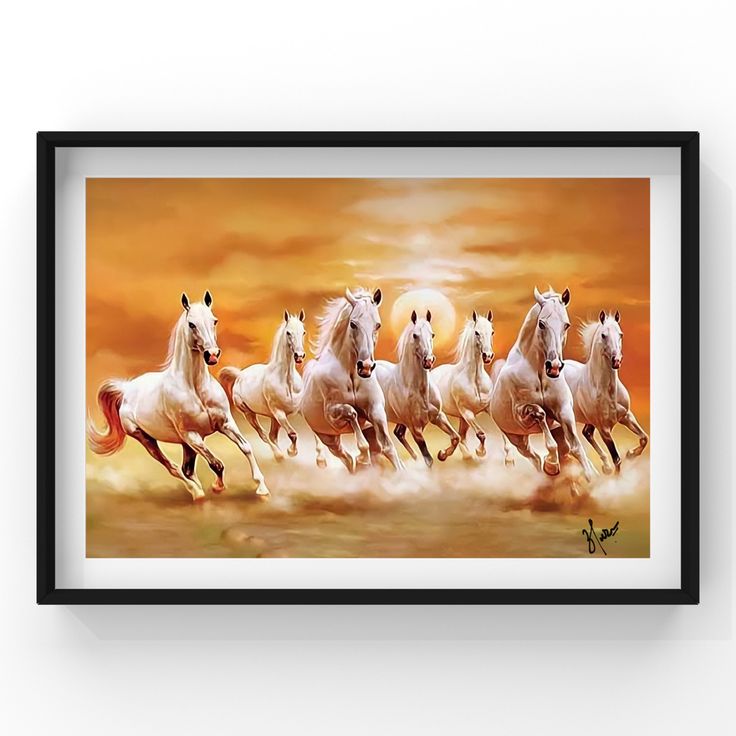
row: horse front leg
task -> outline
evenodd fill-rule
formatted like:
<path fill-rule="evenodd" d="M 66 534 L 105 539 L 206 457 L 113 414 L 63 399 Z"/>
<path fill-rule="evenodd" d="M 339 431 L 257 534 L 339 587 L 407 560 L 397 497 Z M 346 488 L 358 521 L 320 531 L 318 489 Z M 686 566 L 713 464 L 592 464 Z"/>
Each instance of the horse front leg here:
<path fill-rule="evenodd" d="M 340 435 L 333 435 L 319 434 L 315 433 L 315 437 L 327 447 L 334 456 L 341 460 L 351 474 L 355 473 L 355 459 L 342 447 Z"/>
<path fill-rule="evenodd" d="M 265 480 L 254 455 L 250 444 L 241 433 L 231 415 L 218 430 L 236 444 L 241 451 L 245 456 L 250 466 L 252 479 L 257 485 L 256 494 L 260 496 L 270 496 L 270 491 L 266 485 Z"/>
<path fill-rule="evenodd" d="M 416 460 L 417 458 L 416 454 L 413 449 L 409 444 L 406 438 L 406 433 L 407 429 L 406 425 L 402 424 L 396 424 L 393 431 L 395 435 L 402 445 L 407 451 L 413 460 Z"/>
<path fill-rule="evenodd" d="M 280 461 L 284 459 L 283 453 L 278 446 L 277 441 L 277 436 L 275 439 L 271 434 L 267 435 L 256 414 L 247 405 L 243 404 L 238 407 L 242 412 L 248 421 L 255 430 L 261 440 L 271 448 L 275 460 Z M 272 423 L 274 421 L 272 417 Z"/>
<path fill-rule="evenodd" d="M 371 463 L 370 458 L 369 445 L 364 435 L 358 419 L 358 414 L 355 408 L 348 404 L 336 404 L 327 408 L 326 417 L 332 426 L 339 431 L 346 423 L 351 427 L 355 435 L 357 448 L 359 452 L 357 460 L 357 465 L 370 466 Z M 320 437 L 324 441 L 325 437 Z M 328 443 L 328 448 L 332 449 Z"/>
<path fill-rule="evenodd" d="M 376 437 L 381 448 L 381 452 L 391 463 L 395 470 L 399 470 L 404 468 L 403 463 L 399 457 L 389 435 L 387 418 L 384 406 L 382 403 L 371 407 L 368 419 L 375 429 Z"/>
<path fill-rule="evenodd" d="M 470 408 L 459 406 L 462 417 L 469 426 L 475 432 L 476 436 L 479 441 L 479 445 L 476 449 L 476 455 L 479 457 L 484 457 L 487 453 L 485 446 L 486 434 L 478 422 L 475 414 Z"/>
<path fill-rule="evenodd" d="M 290 423 L 287 415 L 282 409 L 272 408 L 272 412 L 277 422 L 286 432 L 291 444 L 287 450 L 287 452 L 290 457 L 294 457 L 298 454 L 297 443 L 297 434 L 294 428 Z"/>
<path fill-rule="evenodd" d="M 541 456 L 531 448 L 528 435 L 509 434 L 508 436 L 504 431 L 504 436 L 519 452 L 522 456 L 530 460 L 536 469 L 541 472 L 543 468 L 543 460 Z"/>
<path fill-rule="evenodd" d="M 522 425 L 530 427 L 537 426 L 540 430 L 543 436 L 547 455 L 543 460 L 542 467 L 545 473 L 552 476 L 560 474 L 560 468 L 558 448 L 549 428 L 545 411 L 539 404 L 527 404 L 521 406 L 517 409 L 519 420 Z"/>
<path fill-rule="evenodd" d="M 433 459 L 429 451 L 421 428 L 417 427 L 410 427 L 412 435 L 421 453 L 427 467 L 432 467 Z"/>
<path fill-rule="evenodd" d="M 649 439 L 647 434 L 638 422 L 634 414 L 629 410 L 620 421 L 621 424 L 626 427 L 632 432 L 638 436 L 639 440 L 639 446 L 635 448 L 631 449 L 627 452 L 627 457 L 631 458 L 640 456 L 646 447 Z"/>
<path fill-rule="evenodd" d="M 434 417 L 430 417 L 430 422 L 449 435 L 451 444 L 447 449 L 439 451 L 437 456 L 440 461 L 445 461 L 449 456 L 453 454 L 460 442 L 460 437 L 457 431 L 456 431 L 443 411 L 439 411 Z"/>
<path fill-rule="evenodd" d="M 621 467 L 621 458 L 611 434 L 610 430 L 606 429 L 600 429 L 601 436 L 612 458 L 616 474 L 620 473 Z"/>

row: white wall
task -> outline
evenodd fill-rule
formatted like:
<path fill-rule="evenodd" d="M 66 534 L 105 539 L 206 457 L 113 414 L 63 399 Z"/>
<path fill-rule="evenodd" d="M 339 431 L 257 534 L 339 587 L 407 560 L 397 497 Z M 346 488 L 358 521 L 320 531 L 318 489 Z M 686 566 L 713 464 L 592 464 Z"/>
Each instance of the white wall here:
<path fill-rule="evenodd" d="M 0 36 L 1 125 L 0 217 L 3 378 L 1 437 L 4 503 L 0 528 L 0 725 L 7 734 L 39 733 L 47 727 L 74 734 L 247 732 L 436 733 L 482 728 L 505 734 L 593 729 L 597 734 L 705 730 L 732 713 L 736 669 L 733 614 L 733 307 L 733 214 L 736 171 L 733 16 L 728 3 L 702 2 L 522 2 L 320 3 L 173 3 L 166 9 L 153 2 L 85 3 L 6 3 Z M 34 446 L 35 140 L 36 129 L 335 129 L 616 130 L 699 129 L 702 134 L 702 511 L 702 605 L 686 608 L 125 609 L 43 608 L 35 606 Z"/>

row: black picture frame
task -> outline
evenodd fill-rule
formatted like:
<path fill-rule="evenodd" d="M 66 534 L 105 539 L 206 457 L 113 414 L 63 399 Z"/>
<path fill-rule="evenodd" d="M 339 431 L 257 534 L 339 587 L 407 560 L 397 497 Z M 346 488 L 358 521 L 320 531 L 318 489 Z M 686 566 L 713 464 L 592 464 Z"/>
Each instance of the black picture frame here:
<path fill-rule="evenodd" d="M 569 147 L 672 147 L 681 149 L 681 289 L 688 294 L 689 309 L 682 311 L 682 332 L 697 346 L 699 329 L 699 133 L 695 132 L 230 132 L 38 132 L 37 137 L 37 598 L 39 604 L 690 604 L 699 603 L 699 458 L 691 453 L 681 453 L 681 586 L 668 589 L 131 589 L 58 589 L 55 578 L 55 435 L 43 428 L 55 427 L 55 263 L 58 256 L 55 244 L 55 149 L 67 147 Z M 698 350 L 681 351 L 681 374 L 689 379 L 681 388 L 681 427 L 687 429 L 688 445 L 699 446 L 699 393 L 691 388 L 699 385 Z"/>

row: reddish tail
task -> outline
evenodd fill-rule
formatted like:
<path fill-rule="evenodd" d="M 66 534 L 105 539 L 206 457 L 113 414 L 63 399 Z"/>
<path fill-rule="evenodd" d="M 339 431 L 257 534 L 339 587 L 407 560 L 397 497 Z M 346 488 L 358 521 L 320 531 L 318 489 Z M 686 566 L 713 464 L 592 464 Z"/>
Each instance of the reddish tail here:
<path fill-rule="evenodd" d="M 233 404 L 232 388 L 240 372 L 236 367 L 229 366 L 222 369 L 217 376 L 218 380 L 223 387 L 226 393 L 232 407 Z"/>
<path fill-rule="evenodd" d="M 98 431 L 90 416 L 87 422 L 87 434 L 90 447 L 93 452 L 103 455 L 110 455 L 116 452 L 123 446 L 126 435 L 120 419 L 119 412 L 123 397 L 122 385 L 120 381 L 108 380 L 102 384 L 98 392 L 98 402 L 107 423 L 107 430 L 102 432 Z"/>

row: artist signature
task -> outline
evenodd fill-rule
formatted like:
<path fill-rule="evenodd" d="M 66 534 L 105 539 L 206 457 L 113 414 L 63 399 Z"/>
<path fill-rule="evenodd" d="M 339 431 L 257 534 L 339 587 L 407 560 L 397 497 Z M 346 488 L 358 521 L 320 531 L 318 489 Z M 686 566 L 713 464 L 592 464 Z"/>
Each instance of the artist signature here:
<path fill-rule="evenodd" d="M 617 521 L 609 528 L 602 528 L 598 534 L 596 531 L 592 519 L 588 519 L 589 528 L 582 530 L 582 534 L 587 541 L 589 554 L 594 554 L 598 548 L 607 556 L 607 553 L 602 542 L 615 536 L 619 529 L 619 522 Z"/>

